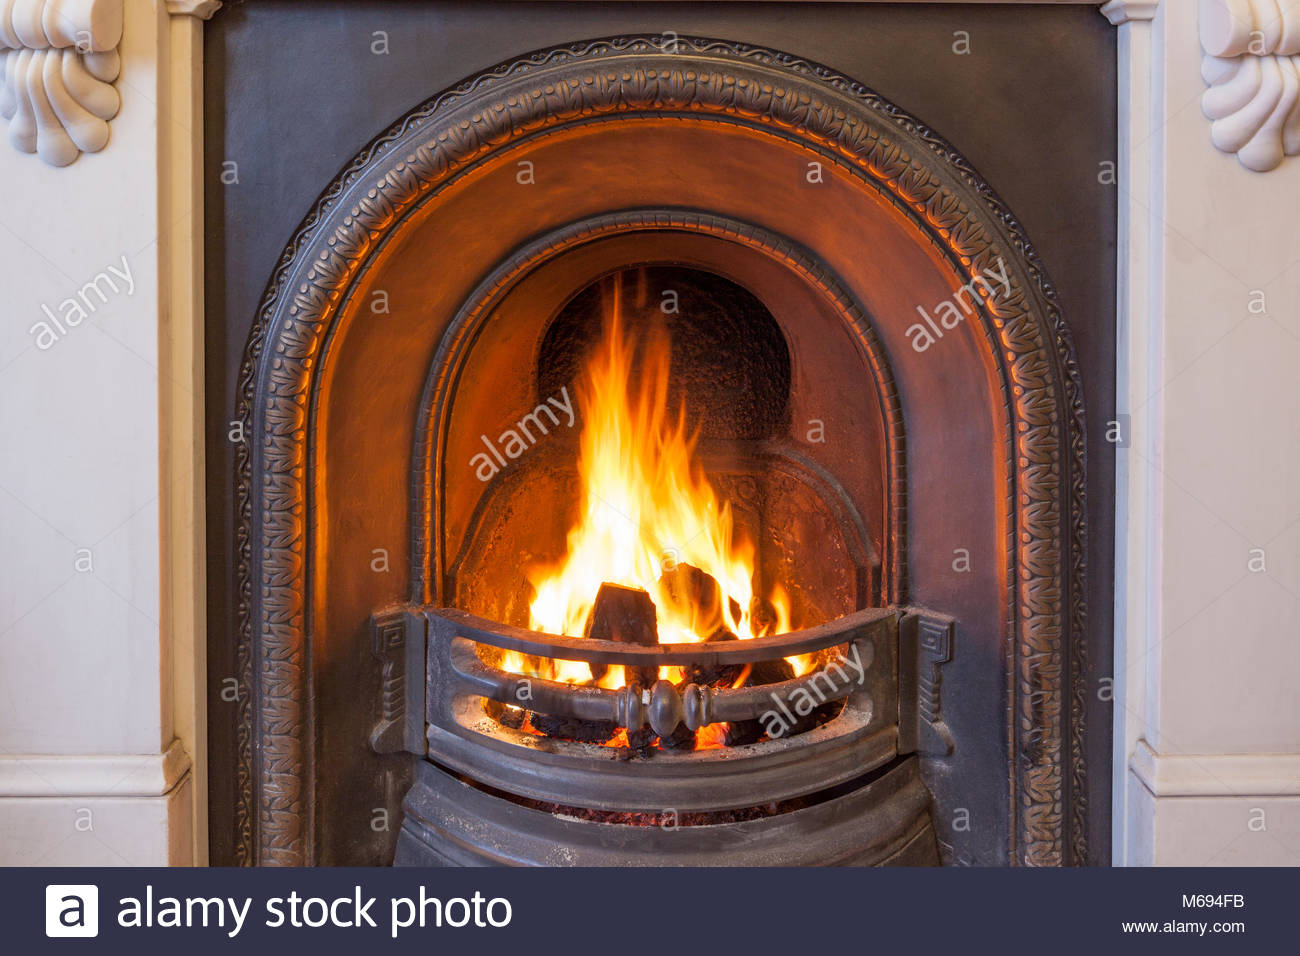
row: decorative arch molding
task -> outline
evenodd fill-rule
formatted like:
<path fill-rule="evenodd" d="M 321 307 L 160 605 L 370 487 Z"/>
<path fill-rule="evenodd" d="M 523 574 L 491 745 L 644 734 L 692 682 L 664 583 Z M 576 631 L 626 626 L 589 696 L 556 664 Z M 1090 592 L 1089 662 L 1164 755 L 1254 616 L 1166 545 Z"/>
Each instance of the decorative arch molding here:
<path fill-rule="evenodd" d="M 330 185 L 287 246 L 265 293 L 242 366 L 240 415 L 249 440 L 238 448 L 240 663 L 244 685 L 239 742 L 240 861 L 301 866 L 311 862 L 311 705 L 308 688 L 309 483 L 310 403 L 324 343 L 354 282 L 383 242 L 420 204 L 436 201 L 441 187 L 502 149 L 564 126 L 665 111 L 739 125 L 791 139 L 832 159 L 902 212 L 941 252 L 956 274 L 970 280 L 1002 259 L 1008 264 L 1012 291 L 981 305 L 982 330 L 1004 397 L 1008 424 L 1006 518 L 1010 539 L 1006 614 L 1010 665 L 1011 859 L 1018 864 L 1056 865 L 1085 859 L 1083 724 L 1085 511 L 1083 402 L 1080 378 L 1052 284 L 1014 215 L 952 146 L 903 111 L 856 81 L 788 54 L 730 42 L 680 37 L 629 37 L 577 43 L 505 63 L 430 99 L 373 141 Z"/>

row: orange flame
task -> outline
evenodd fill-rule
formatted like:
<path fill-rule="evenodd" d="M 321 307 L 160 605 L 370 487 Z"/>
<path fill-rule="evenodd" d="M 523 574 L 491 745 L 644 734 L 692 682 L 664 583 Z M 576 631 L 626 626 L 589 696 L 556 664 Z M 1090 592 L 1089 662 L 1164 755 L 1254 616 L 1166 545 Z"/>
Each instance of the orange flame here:
<path fill-rule="evenodd" d="M 530 607 L 530 628 L 581 637 L 602 582 L 646 590 L 656 606 L 660 643 L 699 642 L 723 627 L 742 639 L 790 630 L 788 597 L 778 586 L 770 596 L 777 618 L 775 627 L 758 627 L 752 617 L 756 565 L 754 547 L 738 533 L 729 504 L 721 501 L 695 461 L 696 435 L 688 434 L 683 407 L 674 418 L 668 411 L 670 351 L 666 333 L 659 329 L 642 343 L 639 386 L 632 373 L 638 348 L 625 336 L 619 290 L 615 283 L 603 338 L 590 360 L 577 391 L 583 425 L 579 446 L 580 507 L 578 520 L 568 534 L 566 556 L 556 564 L 531 568 L 528 577 L 536 592 Z M 679 564 L 690 564 L 714 578 L 721 592 L 721 601 L 707 609 L 673 596 L 660 577 Z M 535 674 L 576 684 L 591 680 L 586 664 L 556 661 L 552 673 Z M 527 674 L 535 670 L 521 655 L 507 654 L 503 667 Z M 616 688 L 623 685 L 622 668 L 611 668 L 599 685 Z M 682 681 L 680 668 L 661 668 L 660 679 Z"/>

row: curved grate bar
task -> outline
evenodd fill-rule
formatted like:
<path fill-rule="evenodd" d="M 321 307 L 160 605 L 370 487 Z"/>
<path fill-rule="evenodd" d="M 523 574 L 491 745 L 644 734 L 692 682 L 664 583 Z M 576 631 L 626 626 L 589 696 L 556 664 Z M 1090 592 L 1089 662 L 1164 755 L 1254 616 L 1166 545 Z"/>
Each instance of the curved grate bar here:
<path fill-rule="evenodd" d="M 548 634 L 486 620 L 460 610 L 425 608 L 424 612 L 438 631 L 443 630 L 476 643 L 533 656 L 560 660 L 635 667 L 742 664 L 812 653 L 888 629 L 897 622 L 898 610 L 891 608 L 867 608 L 815 627 L 774 636 L 721 643 L 688 643 L 645 646 Z"/>
<path fill-rule="evenodd" d="M 661 679 L 648 689 L 635 685 L 615 690 L 571 684 L 510 673 L 480 660 L 473 641 L 462 637 L 453 637 L 449 658 L 463 690 L 509 705 L 527 699 L 531 710 L 558 716 L 609 722 L 634 730 L 648 725 L 665 737 L 683 722 L 692 732 L 713 723 L 755 720 L 775 706 L 792 710 L 800 700 L 816 700 L 819 705 L 848 697 L 863 684 L 874 657 L 874 644 L 851 636 L 849 653 L 802 676 L 778 683 L 734 689 L 720 689 L 689 683 L 679 686 Z"/>

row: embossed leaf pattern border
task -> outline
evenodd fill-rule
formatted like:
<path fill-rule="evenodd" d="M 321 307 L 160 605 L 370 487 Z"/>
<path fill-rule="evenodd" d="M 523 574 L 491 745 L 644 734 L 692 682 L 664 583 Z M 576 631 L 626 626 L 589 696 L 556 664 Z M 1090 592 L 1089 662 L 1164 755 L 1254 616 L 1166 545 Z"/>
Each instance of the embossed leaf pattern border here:
<path fill-rule="evenodd" d="M 1082 675 L 1086 530 L 1082 391 L 1070 338 L 1045 269 L 1010 210 L 950 144 L 863 85 L 790 54 L 725 41 L 671 37 L 624 37 L 570 44 L 500 65 L 432 98 L 370 143 L 326 190 L 287 246 L 266 291 L 241 368 L 240 415 L 251 443 L 239 446 L 237 472 L 240 624 L 239 665 L 248 693 L 242 694 L 238 744 L 238 859 L 240 863 L 310 864 L 310 729 L 306 707 L 306 480 L 307 404 L 320 346 L 348 286 L 380 239 L 449 177 L 507 143 L 580 119 L 667 110 L 765 126 L 835 153 L 873 180 L 969 277 L 994 264 L 1008 243 L 1016 280 L 1012 294 L 987 306 L 988 333 L 1004 370 L 1012 426 L 1010 510 L 1016 543 L 1008 621 L 1014 632 L 1012 691 L 1013 828 L 1011 851 L 1014 862 L 1049 865 L 1085 859 Z"/>

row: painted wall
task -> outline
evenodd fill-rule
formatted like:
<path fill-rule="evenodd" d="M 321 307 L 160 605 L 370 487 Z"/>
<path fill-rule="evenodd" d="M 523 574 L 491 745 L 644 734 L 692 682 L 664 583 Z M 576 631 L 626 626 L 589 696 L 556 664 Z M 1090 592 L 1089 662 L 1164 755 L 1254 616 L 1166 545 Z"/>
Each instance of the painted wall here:
<path fill-rule="evenodd" d="M 1118 775 L 1117 800 L 1128 800 L 1127 813 L 1117 813 L 1116 863 L 1177 865 L 1300 864 L 1300 697 L 1293 682 L 1300 669 L 1300 341 L 1300 157 L 1269 173 L 1250 173 L 1233 156 L 1214 150 L 1201 108 L 1202 82 L 1196 4 L 1165 0 L 1155 21 L 1120 28 L 1150 31 L 1153 99 L 1146 139 L 1138 132 L 1132 144 L 1137 167 L 1149 156 L 1154 175 L 1124 191 L 1137 243 L 1149 242 L 1149 289 L 1139 282 L 1134 294 L 1135 366 L 1129 370 L 1134 445 L 1120 454 L 1129 477 L 1127 548 L 1127 647 L 1117 659 L 1117 739 L 1129 773 Z M 1139 327 L 1143 305 L 1148 309 L 1149 349 Z"/>
<path fill-rule="evenodd" d="M 127 3 L 120 78 L 123 107 L 111 126 L 111 145 L 60 170 L 5 145 L 0 146 L 0 437 L 0 860 L 0 864 L 161 864 L 191 861 L 189 757 L 175 739 L 169 660 L 163 614 L 161 549 L 160 330 L 166 312 L 162 278 L 173 235 L 159 164 L 169 129 L 166 45 L 170 24 L 161 3 Z"/>

